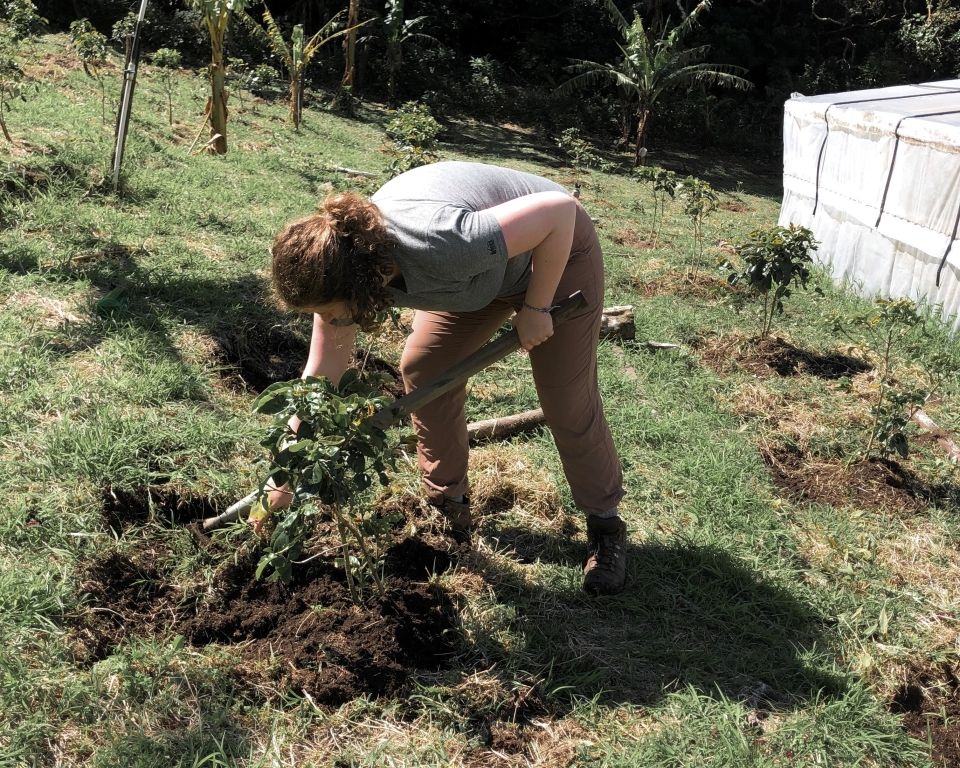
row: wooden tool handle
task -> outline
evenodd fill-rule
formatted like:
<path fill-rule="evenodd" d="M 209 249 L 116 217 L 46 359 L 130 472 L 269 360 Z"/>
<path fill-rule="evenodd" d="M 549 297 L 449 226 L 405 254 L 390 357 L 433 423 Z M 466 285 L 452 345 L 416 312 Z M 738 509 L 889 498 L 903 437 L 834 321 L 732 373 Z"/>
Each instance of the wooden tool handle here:
<path fill-rule="evenodd" d="M 370 418 L 369 422 L 383 430 L 449 391 L 464 384 L 471 376 L 504 358 L 521 346 L 516 329 L 511 329 L 488 343 L 435 379 L 387 405 Z M 555 327 L 586 307 L 587 303 L 581 291 L 577 291 L 552 309 L 551 314 Z"/>

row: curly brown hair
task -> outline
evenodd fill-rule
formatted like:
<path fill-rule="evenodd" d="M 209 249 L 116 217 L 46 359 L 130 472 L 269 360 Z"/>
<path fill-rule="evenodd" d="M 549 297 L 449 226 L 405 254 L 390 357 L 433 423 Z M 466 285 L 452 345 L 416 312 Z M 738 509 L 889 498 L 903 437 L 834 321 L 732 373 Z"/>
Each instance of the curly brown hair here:
<path fill-rule="evenodd" d="M 389 236 L 380 211 L 374 203 L 354 193 L 343 193 L 325 199 L 315 213 L 287 224 L 275 239 L 272 249 L 272 275 L 274 290 L 284 305 L 291 309 L 304 309 L 336 301 L 346 302 L 356 323 L 366 330 L 377 324 L 378 315 L 390 305 L 390 296 L 384 284 L 384 275 L 389 274 L 394 264 L 392 256 L 393 243 Z"/>

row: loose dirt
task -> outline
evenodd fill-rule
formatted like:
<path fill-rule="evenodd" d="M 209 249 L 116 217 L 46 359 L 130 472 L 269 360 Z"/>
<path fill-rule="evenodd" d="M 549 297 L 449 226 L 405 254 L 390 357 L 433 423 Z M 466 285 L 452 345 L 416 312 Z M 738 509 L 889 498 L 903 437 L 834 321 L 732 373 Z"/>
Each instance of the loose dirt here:
<path fill-rule="evenodd" d="M 696 347 L 702 362 L 716 372 L 726 374 L 737 368 L 762 377 L 807 375 L 833 380 L 870 370 L 872 366 L 863 360 L 836 352 L 822 354 L 801 348 L 784 339 L 777 337 L 762 339 L 732 335 L 711 337 L 701 340 Z"/>
<path fill-rule="evenodd" d="M 904 726 L 915 738 L 931 744 L 931 757 L 933 764 L 939 768 L 954 768 L 960 765 L 960 681 L 957 667 L 946 664 L 938 666 L 914 668 L 894 694 L 890 707 L 892 712 L 903 715 Z"/>
<path fill-rule="evenodd" d="M 638 276 L 633 279 L 633 286 L 646 298 L 664 295 L 673 295 L 686 298 L 718 300 L 737 291 L 735 287 L 730 286 L 727 281 L 712 274 L 670 271 L 654 276 Z"/>
<path fill-rule="evenodd" d="M 925 482 L 897 461 L 878 458 L 858 461 L 847 466 L 843 459 L 806 456 L 801 450 L 783 446 L 762 451 L 762 455 L 771 472 L 774 484 L 792 498 L 840 506 L 848 506 L 906 514 L 922 512 L 932 503 L 954 506 L 960 505 L 960 488 L 950 485 L 932 485 Z"/>
<path fill-rule="evenodd" d="M 129 489 L 107 486 L 102 493 L 102 508 L 104 519 L 111 529 L 120 532 L 134 525 L 140 525 L 152 520 L 173 525 L 178 525 L 216 515 L 220 505 L 215 500 L 166 486 L 145 486 Z"/>
<path fill-rule="evenodd" d="M 179 557 L 160 541 L 143 540 L 135 551 L 109 553 L 91 562 L 82 575 L 78 589 L 84 605 L 73 630 L 75 652 L 80 662 L 91 663 L 106 657 L 129 637 L 180 634 L 193 646 L 234 645 L 246 663 L 241 668 L 253 680 L 272 679 L 276 685 L 308 693 L 317 703 L 335 706 L 363 695 L 396 696 L 403 691 L 412 670 L 440 668 L 454 651 L 453 605 L 444 591 L 428 583 L 431 574 L 446 571 L 452 561 L 446 538 L 422 522 L 412 537 L 405 519 L 385 555 L 385 594 L 375 595 L 372 586 L 361 605 L 351 599 L 343 571 L 320 557 L 298 568 L 290 584 L 255 580 L 256 555 L 248 553 L 221 566 L 211 589 L 175 585 L 171 569 Z M 105 498 L 105 507 L 117 508 L 124 500 L 137 510 L 141 498 L 113 493 Z M 125 520 L 129 515 L 114 509 Z"/>

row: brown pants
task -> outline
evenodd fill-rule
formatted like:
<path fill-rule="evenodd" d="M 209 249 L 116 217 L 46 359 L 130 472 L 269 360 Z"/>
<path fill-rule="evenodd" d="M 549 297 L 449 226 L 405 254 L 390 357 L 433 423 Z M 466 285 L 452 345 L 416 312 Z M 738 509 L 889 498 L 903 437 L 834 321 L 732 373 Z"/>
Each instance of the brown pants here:
<path fill-rule="evenodd" d="M 530 356 L 535 384 L 546 421 L 552 433 L 576 504 L 587 513 L 603 514 L 615 508 L 623 496 L 622 471 L 603 411 L 597 380 L 597 348 L 604 289 L 602 253 L 593 224 L 584 210 L 578 206 L 572 251 L 556 292 L 556 302 L 580 289 L 589 303 L 586 310 L 557 327 L 552 337 L 532 350 Z M 522 305 L 523 295 L 497 298 L 485 308 L 474 312 L 417 312 L 400 362 L 407 392 L 431 380 L 479 348 Z M 429 491 L 451 497 L 467 494 L 468 442 L 464 406 L 467 388 L 461 386 L 420 409 L 412 418 L 418 438 L 419 466 Z"/>

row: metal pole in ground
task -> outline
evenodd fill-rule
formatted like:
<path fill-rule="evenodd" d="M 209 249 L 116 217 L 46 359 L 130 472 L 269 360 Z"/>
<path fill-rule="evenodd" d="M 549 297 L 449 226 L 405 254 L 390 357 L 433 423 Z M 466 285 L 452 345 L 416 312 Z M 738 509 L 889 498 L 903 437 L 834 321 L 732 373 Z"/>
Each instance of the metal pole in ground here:
<path fill-rule="evenodd" d="M 140 49 L 140 35 L 146 12 L 148 0 L 141 0 L 139 12 L 133 35 L 133 39 L 130 50 L 130 54 L 125 64 L 123 89 L 117 125 L 113 155 L 111 160 L 112 172 L 112 187 L 115 194 L 118 189 L 128 127 L 131 115 L 132 107 Z"/>

